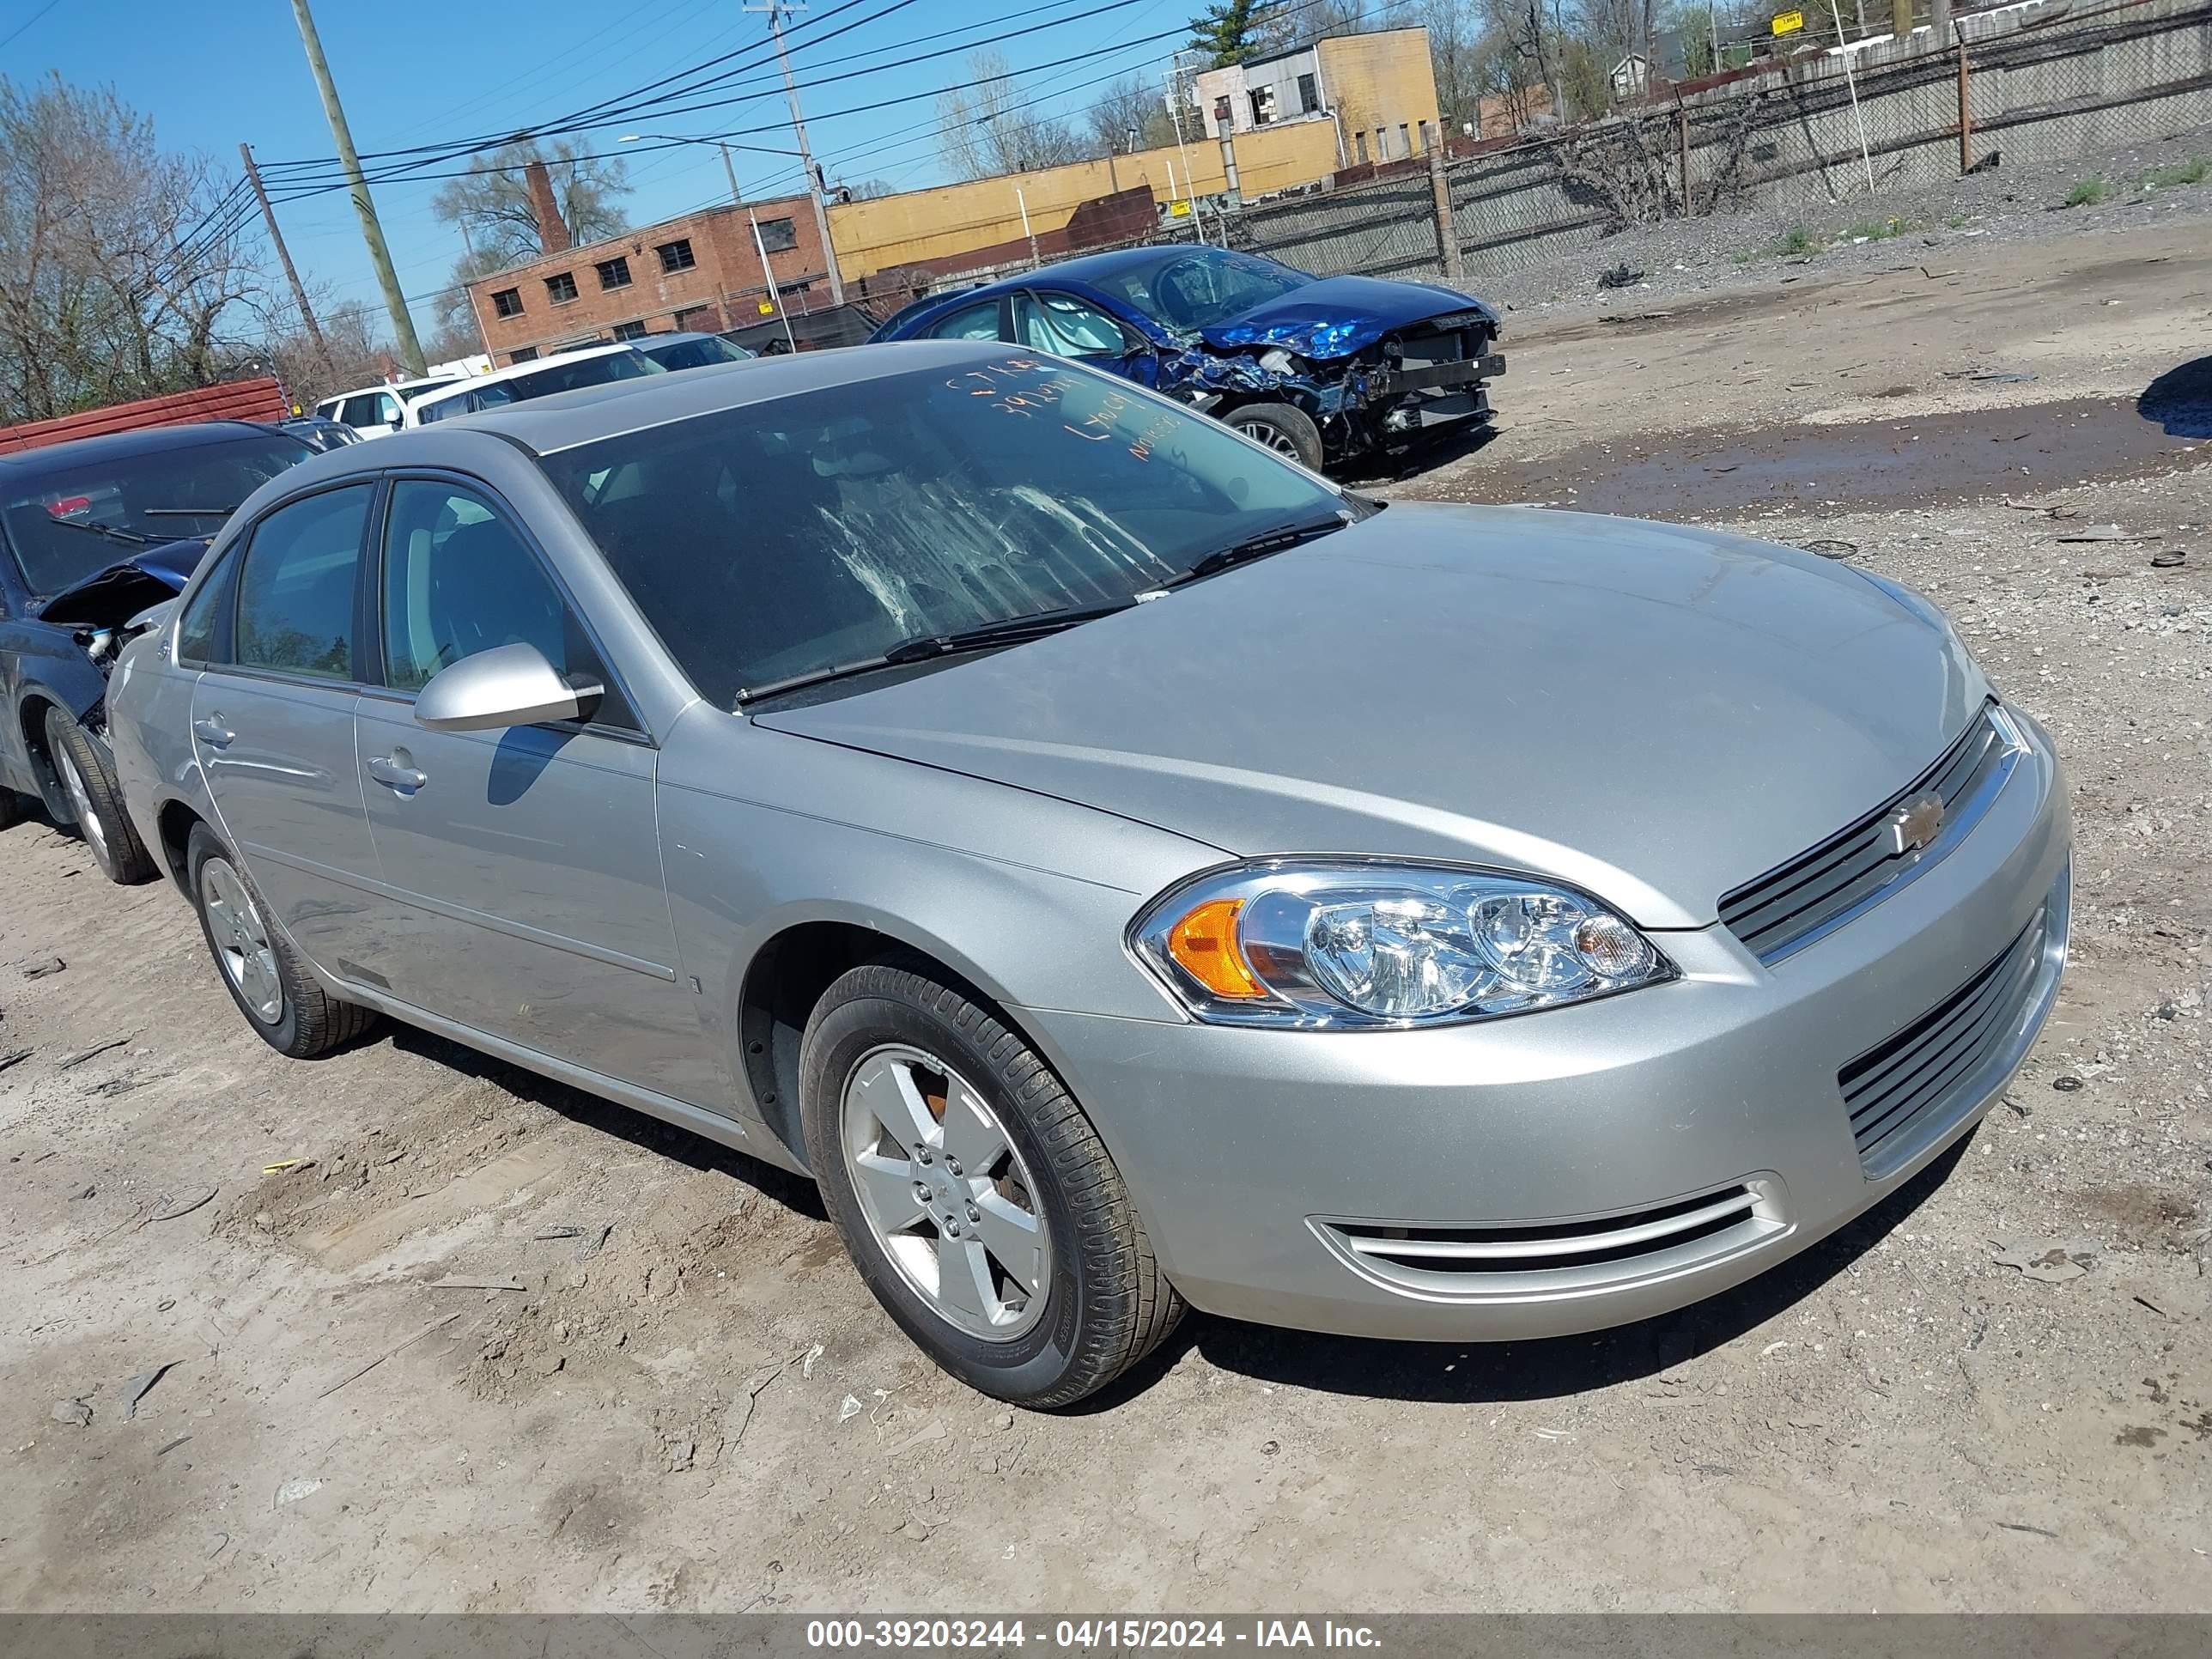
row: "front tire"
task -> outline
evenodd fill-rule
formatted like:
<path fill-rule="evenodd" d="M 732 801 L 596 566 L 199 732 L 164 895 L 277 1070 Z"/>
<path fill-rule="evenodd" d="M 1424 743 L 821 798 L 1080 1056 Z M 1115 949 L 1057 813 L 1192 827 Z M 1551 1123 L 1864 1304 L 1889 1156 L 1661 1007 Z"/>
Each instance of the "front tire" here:
<path fill-rule="evenodd" d="M 1312 471 L 1319 471 L 1323 465 L 1323 443 L 1318 426 L 1310 416 L 1294 405 L 1279 403 L 1255 403 L 1233 408 L 1220 417 L 1226 425 L 1280 454 L 1296 460 Z"/>
<path fill-rule="evenodd" d="M 121 790 L 111 762 L 100 745 L 61 707 L 49 706 L 45 718 L 48 753 L 75 820 L 75 828 L 104 874 L 118 884 L 137 884 L 151 879 L 157 872 L 123 805 Z"/>
<path fill-rule="evenodd" d="M 187 842 L 186 861 L 191 895 L 222 981 L 253 1030 L 279 1053 L 293 1058 L 314 1058 L 349 1043 L 375 1023 L 375 1012 L 330 996 L 307 970 L 288 940 L 268 922 L 261 898 L 227 848 L 204 825 L 195 825 Z"/>
<path fill-rule="evenodd" d="M 865 1283 L 908 1336 L 944 1369 L 983 1393 L 1030 1407 L 1066 1406 L 1111 1382 L 1158 1345 L 1182 1317 L 1183 1303 L 1159 1271 L 1139 1215 L 1111 1159 L 1083 1112 L 1042 1060 L 989 1012 L 927 974 L 886 963 L 852 969 L 830 988 L 811 1017 L 801 1050 L 801 1109 L 808 1155 L 828 1208 Z"/>

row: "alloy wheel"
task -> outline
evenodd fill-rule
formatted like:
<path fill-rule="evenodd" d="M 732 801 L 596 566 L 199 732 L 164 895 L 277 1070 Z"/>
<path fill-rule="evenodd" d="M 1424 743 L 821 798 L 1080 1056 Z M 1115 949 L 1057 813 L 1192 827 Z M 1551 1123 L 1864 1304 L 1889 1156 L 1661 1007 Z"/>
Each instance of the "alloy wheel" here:
<path fill-rule="evenodd" d="M 226 860 L 209 857 L 202 864 L 200 879 L 201 897 L 210 936 L 221 967 L 234 990 L 258 1019 L 272 1026 L 282 1018 L 284 1000 L 283 985 L 270 933 L 244 881 Z"/>
<path fill-rule="evenodd" d="M 873 1238 L 908 1284 L 936 1316 L 970 1336 L 994 1342 L 1012 1341 L 1029 1332 L 1042 1316 L 1052 1267 L 1051 1245 L 1036 1185 L 1002 1123 L 982 1094 L 938 1057 L 911 1047 L 890 1044 L 863 1054 L 847 1076 L 841 1103 L 842 1143 L 859 1207 Z"/>
<path fill-rule="evenodd" d="M 1255 422 L 1248 425 L 1231 422 L 1232 429 L 1260 443 L 1267 448 L 1294 460 L 1301 459 L 1299 447 L 1290 434 L 1271 424 Z"/>

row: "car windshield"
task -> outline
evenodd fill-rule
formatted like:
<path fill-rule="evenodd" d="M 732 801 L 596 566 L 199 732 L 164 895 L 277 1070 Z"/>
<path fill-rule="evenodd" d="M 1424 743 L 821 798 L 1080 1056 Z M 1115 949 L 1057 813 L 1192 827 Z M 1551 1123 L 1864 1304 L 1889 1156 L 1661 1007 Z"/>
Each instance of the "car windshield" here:
<path fill-rule="evenodd" d="M 1158 259 L 1126 264 L 1108 275 L 1090 276 L 1090 283 L 1176 334 L 1190 334 L 1221 324 L 1259 305 L 1315 282 L 1312 276 L 1259 257 L 1214 248 L 1199 248 L 1179 252 Z"/>
<path fill-rule="evenodd" d="M 872 658 L 912 640 L 952 634 L 1018 617 L 1121 605 L 1181 575 L 1206 555 L 1293 523 L 1311 523 L 1346 508 L 1339 493 L 1210 421 L 1066 362 L 1012 353 L 961 368 L 913 370 L 702 415 L 555 453 L 540 462 L 700 694 L 730 708 L 744 690 Z"/>
<path fill-rule="evenodd" d="M 150 546 L 188 538 L 212 538 L 230 512 L 264 483 L 316 453 L 295 436 L 270 432 L 113 459 L 61 466 L 27 482 L 9 481 L 0 501 L 0 526 L 29 592 L 46 599 Z"/>

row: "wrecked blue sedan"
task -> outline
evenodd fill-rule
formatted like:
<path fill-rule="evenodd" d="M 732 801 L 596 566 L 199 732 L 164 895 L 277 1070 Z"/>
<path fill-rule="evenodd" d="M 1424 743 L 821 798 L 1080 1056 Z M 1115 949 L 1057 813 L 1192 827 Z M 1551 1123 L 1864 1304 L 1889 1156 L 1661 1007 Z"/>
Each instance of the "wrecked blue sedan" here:
<path fill-rule="evenodd" d="M 1482 301 L 1441 286 L 1349 276 L 1319 279 L 1261 257 L 1206 246 L 1171 245 L 1101 252 L 906 307 L 876 331 L 872 340 L 993 339 L 1081 361 L 1188 402 L 1254 439 L 1311 467 L 1407 442 L 1440 428 L 1482 424 L 1492 417 L 1484 383 L 1504 369 L 1494 349 L 1499 319 Z"/>

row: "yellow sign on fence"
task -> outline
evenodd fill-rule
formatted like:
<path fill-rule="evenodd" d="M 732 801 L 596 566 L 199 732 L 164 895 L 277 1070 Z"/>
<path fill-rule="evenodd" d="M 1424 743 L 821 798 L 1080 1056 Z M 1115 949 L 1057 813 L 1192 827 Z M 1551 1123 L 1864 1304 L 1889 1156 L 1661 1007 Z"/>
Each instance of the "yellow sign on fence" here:
<path fill-rule="evenodd" d="M 1186 199 L 1177 199 L 1169 204 L 1169 213 L 1171 217 L 1188 216 L 1191 210 L 1190 203 Z"/>
<path fill-rule="evenodd" d="M 1781 36 L 1802 31 L 1805 25 L 1803 13 L 1800 10 L 1792 10 L 1776 15 L 1771 19 L 1771 33 L 1776 36 Z"/>

